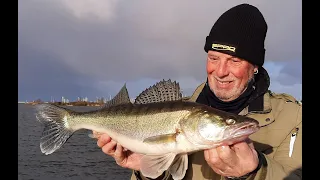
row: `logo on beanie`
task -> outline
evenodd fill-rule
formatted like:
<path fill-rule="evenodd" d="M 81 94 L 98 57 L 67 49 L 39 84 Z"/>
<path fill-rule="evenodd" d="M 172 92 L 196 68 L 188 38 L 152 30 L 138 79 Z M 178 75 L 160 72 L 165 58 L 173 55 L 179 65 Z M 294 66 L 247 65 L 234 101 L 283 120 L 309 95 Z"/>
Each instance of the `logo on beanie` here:
<path fill-rule="evenodd" d="M 212 45 L 212 49 L 219 50 L 230 51 L 235 52 L 236 48 L 235 47 L 221 44 L 213 43 Z"/>

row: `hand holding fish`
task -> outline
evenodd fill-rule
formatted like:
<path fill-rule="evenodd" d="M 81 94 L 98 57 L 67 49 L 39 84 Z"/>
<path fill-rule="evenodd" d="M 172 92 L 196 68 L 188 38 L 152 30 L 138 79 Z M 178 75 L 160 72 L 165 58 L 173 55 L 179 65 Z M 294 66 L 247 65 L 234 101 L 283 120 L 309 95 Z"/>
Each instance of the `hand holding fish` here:
<path fill-rule="evenodd" d="M 239 177 L 247 174 L 255 170 L 258 166 L 259 162 L 258 155 L 251 141 L 245 141 L 237 143 L 231 146 L 219 146 L 219 147 L 207 150 L 204 150 L 204 155 L 207 162 L 212 169 L 217 173 L 225 177 Z"/>
<path fill-rule="evenodd" d="M 94 137 L 98 139 L 97 144 L 100 147 L 104 153 L 113 157 L 118 165 L 125 168 L 136 170 L 140 170 L 140 161 L 142 157 L 142 155 L 137 153 L 134 153 L 128 150 L 124 150 L 122 146 L 115 141 L 111 139 L 111 137 L 106 134 L 101 134 L 94 131 L 93 132 Z"/>

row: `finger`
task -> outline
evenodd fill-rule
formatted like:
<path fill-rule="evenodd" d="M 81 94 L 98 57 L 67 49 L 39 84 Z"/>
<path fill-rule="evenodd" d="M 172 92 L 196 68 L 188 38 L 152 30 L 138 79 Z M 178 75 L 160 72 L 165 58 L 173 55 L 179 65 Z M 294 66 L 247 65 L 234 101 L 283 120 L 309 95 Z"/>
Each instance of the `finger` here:
<path fill-rule="evenodd" d="M 100 133 L 96 131 L 92 131 L 93 138 L 99 139 L 103 133 Z"/>
<path fill-rule="evenodd" d="M 102 134 L 104 135 L 101 135 L 97 142 L 97 144 L 100 148 L 103 147 L 103 146 L 111 141 L 111 137 L 106 134 Z"/>
<path fill-rule="evenodd" d="M 245 142 L 240 142 L 242 143 L 238 143 L 234 145 L 234 150 L 239 158 L 240 160 L 247 159 L 252 159 L 253 154 L 254 155 L 257 155 L 255 150 L 253 149 L 255 148 L 251 148 L 251 146 Z"/>
<path fill-rule="evenodd" d="M 235 149 L 235 153 L 236 152 L 239 159 L 239 161 L 247 161 L 246 165 L 248 172 L 252 171 L 258 166 L 259 162 L 259 160 L 257 152 L 253 147 L 253 149 L 245 142 L 241 142 L 243 143 L 238 143 L 234 145 Z"/>
<path fill-rule="evenodd" d="M 114 158 L 117 164 L 121 166 L 123 165 L 123 162 L 125 158 L 125 153 L 123 151 L 123 147 L 119 144 L 117 142 L 116 147 L 116 149 L 114 153 Z"/>
<path fill-rule="evenodd" d="M 113 156 L 114 156 L 114 153 L 116 149 L 116 146 L 117 142 L 112 140 L 110 142 L 106 144 L 102 147 L 102 151 L 106 154 Z"/>
<path fill-rule="evenodd" d="M 232 167 L 236 166 L 237 164 L 238 158 L 235 152 L 228 146 L 221 146 L 216 148 L 218 149 L 216 150 L 219 157 L 225 165 L 227 168 L 227 166 Z"/>
<path fill-rule="evenodd" d="M 209 161 L 210 157 L 209 152 L 209 150 L 204 150 L 204 156 L 206 161 Z"/>
<path fill-rule="evenodd" d="M 92 130 L 92 134 L 95 135 L 99 132 Z"/>
<path fill-rule="evenodd" d="M 205 157 L 208 164 L 212 167 L 214 167 L 218 169 L 222 169 L 222 170 L 226 169 L 226 167 L 225 163 L 221 160 L 217 151 L 217 148 L 215 148 L 213 149 L 205 150 Z"/>

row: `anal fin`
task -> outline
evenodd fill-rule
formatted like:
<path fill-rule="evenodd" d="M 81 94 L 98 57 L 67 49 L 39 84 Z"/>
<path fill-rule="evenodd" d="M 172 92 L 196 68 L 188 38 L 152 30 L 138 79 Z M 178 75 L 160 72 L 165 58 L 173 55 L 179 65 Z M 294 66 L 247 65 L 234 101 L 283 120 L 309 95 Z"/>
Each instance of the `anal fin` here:
<path fill-rule="evenodd" d="M 186 154 L 181 154 L 177 155 L 172 163 L 172 164 L 169 169 L 170 174 L 171 174 L 173 179 L 175 180 L 179 180 L 183 179 L 186 173 L 186 171 L 188 168 L 188 155 Z"/>
<path fill-rule="evenodd" d="M 175 158 L 176 154 L 174 153 L 167 153 L 169 154 L 157 155 L 146 155 L 142 157 L 141 161 L 141 165 L 140 170 L 143 175 L 147 177 L 152 178 L 154 179 L 158 177 L 165 171 L 170 167 Z"/>

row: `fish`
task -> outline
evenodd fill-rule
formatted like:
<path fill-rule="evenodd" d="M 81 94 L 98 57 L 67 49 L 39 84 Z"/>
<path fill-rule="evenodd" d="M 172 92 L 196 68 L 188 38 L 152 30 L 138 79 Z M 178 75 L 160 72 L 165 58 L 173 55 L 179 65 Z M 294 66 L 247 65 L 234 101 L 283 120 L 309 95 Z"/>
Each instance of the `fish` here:
<path fill-rule="evenodd" d="M 44 126 L 40 141 L 40 146 L 41 152 L 47 155 L 51 154 L 61 148 L 74 133 L 81 129 L 85 129 L 107 134 L 114 140 L 126 149 L 136 153 L 142 154 L 140 171 L 145 177 L 154 178 L 160 176 L 163 172 L 168 170 L 174 180 L 183 179 L 188 168 L 188 156 L 194 152 L 212 148 L 223 145 L 229 145 L 244 140 L 254 133 L 258 131 L 260 127 L 258 121 L 249 117 L 228 113 L 203 104 L 186 100 L 182 97 L 179 84 L 175 81 L 167 80 L 163 79 L 139 94 L 133 102 L 130 101 L 129 95 L 125 84 L 120 90 L 115 97 L 99 109 L 85 112 L 78 112 L 64 107 L 51 104 L 36 104 L 36 117 Z"/>

